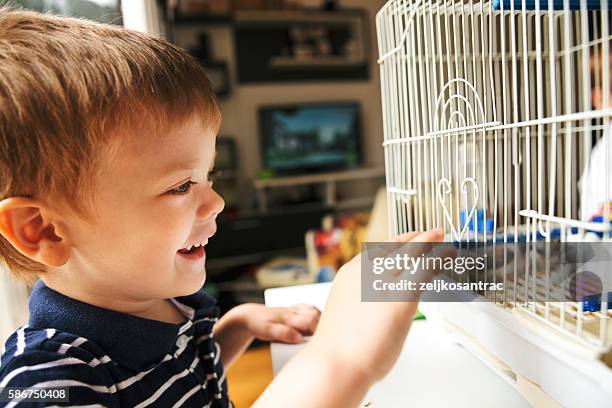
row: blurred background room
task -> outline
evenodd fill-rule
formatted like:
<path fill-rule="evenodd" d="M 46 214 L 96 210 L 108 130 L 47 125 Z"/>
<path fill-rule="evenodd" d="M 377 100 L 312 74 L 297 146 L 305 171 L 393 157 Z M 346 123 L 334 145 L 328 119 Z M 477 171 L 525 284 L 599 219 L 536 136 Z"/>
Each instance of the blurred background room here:
<path fill-rule="evenodd" d="M 218 221 L 218 231 L 207 246 L 207 281 L 204 289 L 217 298 L 223 312 L 242 302 L 262 302 L 265 288 L 330 281 L 340 265 L 358 252 L 361 242 L 383 240 L 387 234 L 384 182 L 383 132 L 379 69 L 376 62 L 377 46 L 374 17 L 385 1 L 378 0 L 12 0 L 8 3 L 51 13 L 81 17 L 119 25 L 160 36 L 188 50 L 207 70 L 220 102 L 223 119 L 217 142 L 216 189 L 225 198 L 226 206 Z M 256 343 L 230 371 L 230 395 L 239 408 L 249 406 L 273 377 L 267 344 Z M 0 339 L 3 343 L 10 332 L 27 321 L 27 286 L 11 279 L 5 270 L 0 275 Z"/>

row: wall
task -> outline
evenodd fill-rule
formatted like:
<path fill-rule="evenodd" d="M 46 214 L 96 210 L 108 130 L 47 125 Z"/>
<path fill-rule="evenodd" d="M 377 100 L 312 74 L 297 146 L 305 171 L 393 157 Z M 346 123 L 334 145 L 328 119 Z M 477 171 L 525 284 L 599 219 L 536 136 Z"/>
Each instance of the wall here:
<path fill-rule="evenodd" d="M 0 263 L 0 346 L 4 345 L 9 336 L 13 332 L 20 326 L 27 323 L 29 314 L 28 309 L 28 301 L 29 291 L 26 285 L 22 282 L 15 279 L 9 271 Z"/>
<path fill-rule="evenodd" d="M 245 85 L 237 85 L 236 80 L 235 59 L 231 27 L 225 26 L 213 26 L 205 29 L 201 28 L 181 27 L 175 32 L 177 44 L 187 48 L 195 46 L 198 32 L 210 32 L 214 58 L 229 61 L 232 92 L 230 96 L 222 100 L 223 123 L 219 134 L 235 137 L 238 144 L 238 155 L 241 179 L 246 180 L 255 177 L 260 168 L 259 144 L 257 110 L 260 105 L 305 102 L 345 100 L 358 100 L 362 106 L 364 166 L 383 166 L 382 133 L 382 122 L 379 69 L 376 60 L 378 56 L 375 27 L 375 14 L 386 2 L 379 0 L 340 0 L 340 6 L 346 8 L 362 8 L 367 10 L 369 18 L 368 24 L 371 42 L 370 49 L 370 79 L 365 81 L 327 82 L 315 82 Z M 318 1 L 302 1 L 316 6 Z"/>

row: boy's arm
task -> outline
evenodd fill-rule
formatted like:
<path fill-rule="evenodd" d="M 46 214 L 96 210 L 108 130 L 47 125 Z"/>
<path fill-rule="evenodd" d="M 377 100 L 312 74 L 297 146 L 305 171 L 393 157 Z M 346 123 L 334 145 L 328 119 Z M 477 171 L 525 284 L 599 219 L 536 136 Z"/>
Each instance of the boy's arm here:
<path fill-rule="evenodd" d="M 230 310 L 218 321 L 213 330 L 214 336 L 221 349 L 221 357 L 225 368 L 229 367 L 246 349 L 255 338 L 262 340 L 289 343 L 299 343 L 303 341 L 303 335 L 313 334 L 319 320 L 320 313 L 315 307 L 307 305 L 296 305 L 292 307 L 267 307 L 261 304 L 247 303 L 238 306 Z"/>
<path fill-rule="evenodd" d="M 368 389 L 373 383 L 372 373 L 365 370 L 356 369 L 351 363 L 335 359 L 320 350 L 313 343 L 309 343 L 287 363 L 255 403 L 252 408 L 288 407 L 297 408 L 318 408 L 357 407 L 363 399 Z"/>
<path fill-rule="evenodd" d="M 310 343 L 292 359 L 275 378 L 253 407 L 339 407 L 358 407 L 369 387 L 382 378 L 392 367 L 399 355 L 417 308 L 417 302 L 361 302 L 361 275 L 360 254 L 341 268 L 335 279 L 323 314 L 316 332 Z M 428 253 L 429 243 L 441 241 L 444 232 L 436 230 L 423 233 L 411 233 L 398 237 L 397 241 L 418 243 Z"/>
<path fill-rule="evenodd" d="M 247 329 L 244 320 L 244 316 L 242 312 L 241 305 L 228 311 L 215 325 L 213 329 L 213 333 L 217 343 L 218 343 L 221 351 L 221 357 L 224 367 L 227 369 L 235 360 L 239 356 L 244 352 L 255 338 Z"/>

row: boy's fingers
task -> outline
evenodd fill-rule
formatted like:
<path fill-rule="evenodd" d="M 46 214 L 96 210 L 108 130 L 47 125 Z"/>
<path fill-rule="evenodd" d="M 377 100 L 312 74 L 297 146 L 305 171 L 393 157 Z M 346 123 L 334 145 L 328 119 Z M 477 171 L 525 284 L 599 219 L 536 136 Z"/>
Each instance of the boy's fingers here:
<path fill-rule="evenodd" d="M 371 245 L 367 250 L 367 258 L 370 260 L 380 257 L 388 257 L 393 256 L 399 252 L 403 251 L 407 251 L 413 256 L 417 256 L 429 252 L 432 246 L 431 242 L 438 242 L 442 240 L 444 236 L 444 231 L 440 229 L 424 231 L 413 231 L 402 234 L 392 239 L 378 245 Z M 400 244 L 394 246 L 394 243 Z"/>
<path fill-rule="evenodd" d="M 418 256 L 429 253 L 434 246 L 434 244 L 442 241 L 444 237 L 444 231 L 440 229 L 433 229 L 421 233 L 417 235 L 412 239 L 402 244 L 398 249 L 404 251 L 412 256 Z"/>
<path fill-rule="evenodd" d="M 441 242 L 444 237 L 444 230 L 438 228 L 430 230 L 426 231 L 411 239 L 411 242 Z"/>
<path fill-rule="evenodd" d="M 391 239 L 386 241 L 387 242 L 406 242 L 411 240 L 422 233 L 421 231 L 412 231 L 397 236 Z"/>
<path fill-rule="evenodd" d="M 321 313 L 321 311 L 313 306 L 313 307 L 306 309 L 302 309 L 299 313 L 306 316 L 311 322 L 311 326 L 314 330 L 316 327 L 320 319 Z"/>
<path fill-rule="evenodd" d="M 301 333 L 297 330 L 284 324 L 278 323 L 271 323 L 268 328 L 268 332 L 271 340 L 279 341 L 292 344 L 301 343 L 303 340 Z"/>
<path fill-rule="evenodd" d="M 316 328 L 321 315 L 321 311 L 316 307 L 312 305 L 304 304 L 299 304 L 292 307 L 293 314 L 302 315 L 314 322 L 314 328 Z"/>
<path fill-rule="evenodd" d="M 433 252 L 440 252 L 436 246 L 437 243 L 442 241 L 444 237 L 444 231 L 441 229 L 433 229 L 421 233 L 413 237 L 413 239 L 400 245 L 395 254 L 408 255 L 411 257 L 419 257 L 423 255 L 427 257 L 433 257 L 437 256 Z M 391 273 L 394 278 L 398 279 L 408 272 L 401 269 L 399 269 Z M 417 277 L 414 275 L 416 271 L 413 271 L 408 274 L 413 276 L 411 280 L 413 280 Z M 431 274 L 436 272 L 433 270 L 429 270 L 424 272 Z"/>
<path fill-rule="evenodd" d="M 393 252 L 387 244 L 398 243 L 403 243 L 408 242 L 423 233 L 420 231 L 412 231 L 397 236 L 382 243 L 375 245 L 370 245 L 367 251 L 369 260 L 378 257 L 383 257 L 387 256 Z"/>
<path fill-rule="evenodd" d="M 420 240 L 427 241 L 428 239 L 441 240 L 444 236 L 444 230 L 440 228 L 432 229 L 426 231 L 412 231 L 405 233 L 399 235 L 386 241 L 387 242 L 407 242 L 412 241 L 418 238 Z"/>
<path fill-rule="evenodd" d="M 320 310 L 316 307 L 312 305 L 303 303 L 299 303 L 292 306 L 290 307 L 296 312 L 305 312 L 320 313 Z"/>
<path fill-rule="evenodd" d="M 289 314 L 281 316 L 281 322 L 297 330 L 302 333 L 309 334 L 314 333 L 318 324 L 319 318 L 319 313 L 299 313 L 297 314 Z"/>

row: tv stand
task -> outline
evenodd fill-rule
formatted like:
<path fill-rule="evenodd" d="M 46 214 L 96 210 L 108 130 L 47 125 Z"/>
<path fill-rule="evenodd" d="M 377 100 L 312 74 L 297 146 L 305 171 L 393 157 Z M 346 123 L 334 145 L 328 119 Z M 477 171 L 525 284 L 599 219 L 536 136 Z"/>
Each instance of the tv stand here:
<path fill-rule="evenodd" d="M 339 206 L 343 203 L 336 201 L 336 183 L 346 181 L 369 179 L 380 177 L 384 177 L 385 173 L 383 166 L 373 168 L 359 168 L 334 172 L 319 173 L 295 176 L 278 177 L 266 179 L 255 179 L 254 184 L 257 195 L 258 207 L 260 212 L 266 212 L 268 208 L 267 201 L 267 189 L 312 184 L 325 184 L 325 205 L 329 207 Z"/>

